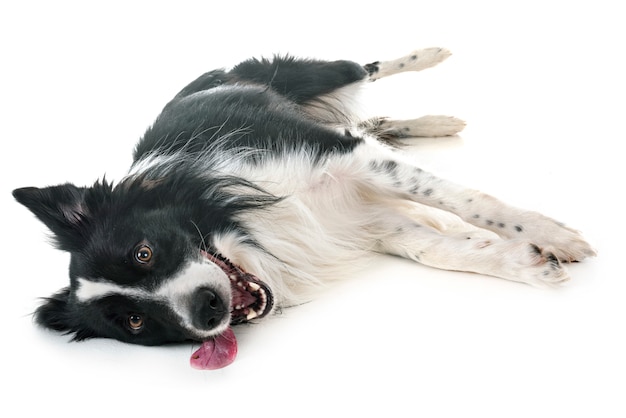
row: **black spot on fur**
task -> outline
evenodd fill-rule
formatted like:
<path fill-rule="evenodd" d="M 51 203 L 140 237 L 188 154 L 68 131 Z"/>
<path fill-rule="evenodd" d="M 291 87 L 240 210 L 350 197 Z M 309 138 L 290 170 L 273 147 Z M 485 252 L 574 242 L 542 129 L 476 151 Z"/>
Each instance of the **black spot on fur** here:
<path fill-rule="evenodd" d="M 410 58 L 411 60 L 415 60 L 419 57 L 415 54 L 411 56 Z"/>
<path fill-rule="evenodd" d="M 476 214 L 474 215 L 473 216 L 474 219 L 479 219 L 480 217 L 480 215 L 478 214 Z"/>
<path fill-rule="evenodd" d="M 504 223 L 500 222 L 499 224 L 498 222 L 498 227 L 503 228 L 506 226 Z"/>
<path fill-rule="evenodd" d="M 425 196 L 431 196 L 433 192 L 433 189 L 431 188 L 427 189 L 423 192 L 424 197 Z"/>
<path fill-rule="evenodd" d="M 519 225 L 517 225 L 514 227 L 517 232 L 521 232 L 523 231 L 523 227 Z"/>
<path fill-rule="evenodd" d="M 396 174 L 398 165 L 395 161 L 389 160 L 385 161 L 381 164 L 382 169 L 388 172 L 389 174 L 394 175 Z"/>
<path fill-rule="evenodd" d="M 494 224 L 494 221 L 490 220 L 486 220 L 486 221 L 485 223 L 490 226 Z"/>

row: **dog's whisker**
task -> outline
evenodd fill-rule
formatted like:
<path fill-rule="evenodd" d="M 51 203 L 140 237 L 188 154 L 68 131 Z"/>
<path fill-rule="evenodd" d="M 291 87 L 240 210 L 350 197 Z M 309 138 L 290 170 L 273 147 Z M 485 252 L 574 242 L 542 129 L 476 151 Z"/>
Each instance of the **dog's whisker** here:
<path fill-rule="evenodd" d="M 197 223 L 192 220 L 190 220 L 191 223 L 197 231 L 201 241 L 200 240 L 201 246 L 200 250 L 208 251 L 208 247 L 206 244 L 205 237 L 202 233 Z"/>

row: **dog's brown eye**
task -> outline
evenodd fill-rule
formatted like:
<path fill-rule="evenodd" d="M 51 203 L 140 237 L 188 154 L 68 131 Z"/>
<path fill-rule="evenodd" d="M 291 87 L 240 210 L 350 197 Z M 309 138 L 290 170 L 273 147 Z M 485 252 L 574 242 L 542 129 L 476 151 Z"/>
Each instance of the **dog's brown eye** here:
<path fill-rule="evenodd" d="M 127 320 L 128 325 L 132 331 L 138 331 L 142 329 L 144 324 L 144 321 L 141 315 L 135 314 L 130 314 Z"/>
<path fill-rule="evenodd" d="M 145 264 L 150 263 L 153 257 L 153 253 L 152 249 L 148 246 L 142 244 L 137 247 L 135 251 L 135 260 L 141 264 Z"/>

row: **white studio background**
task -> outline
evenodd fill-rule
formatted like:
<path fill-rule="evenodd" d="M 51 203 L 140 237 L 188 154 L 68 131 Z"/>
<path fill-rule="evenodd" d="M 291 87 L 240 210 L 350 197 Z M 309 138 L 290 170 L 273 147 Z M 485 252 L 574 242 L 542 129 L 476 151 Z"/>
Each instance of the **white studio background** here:
<path fill-rule="evenodd" d="M 0 5 L 0 120 L 3 160 L 1 182 L 3 287 L 0 412 L 1 416 L 29 416 L 51 412 L 69 416 L 196 415 L 203 416 L 307 417 L 311 416 L 538 417 L 572 416 L 621 417 L 626 415 L 625 275 L 622 262 L 625 232 L 622 199 L 625 92 L 623 46 L 626 33 L 618 1 L 430 1 L 368 3 L 314 2 L 128 2 L 7 1 Z M 460 137 L 416 140 L 410 152 L 426 169 L 497 196 L 513 204 L 545 213 L 582 230 L 599 251 L 599 258 L 569 266 L 573 280 L 560 290 L 545 290 L 471 274 L 438 271 L 392 257 L 379 256 L 360 275 L 334 286 L 315 300 L 257 325 L 238 328 L 239 356 L 233 365 L 212 373 L 190 369 L 188 358 L 197 345 L 147 348 L 100 340 L 68 344 L 68 338 L 34 327 L 30 315 L 41 298 L 67 285 L 67 256 L 48 245 L 45 229 L 9 195 L 13 188 L 71 182 L 84 186 L 105 175 L 112 180 L 121 178 L 130 163 L 133 146 L 164 105 L 184 85 L 208 69 L 231 66 L 248 57 L 283 53 L 325 59 L 349 59 L 363 63 L 399 57 L 414 49 L 439 45 L 453 50 L 453 56 L 434 69 L 378 81 L 364 92 L 364 101 L 372 112 L 404 119 L 429 114 L 451 114 L 469 122 Z"/>

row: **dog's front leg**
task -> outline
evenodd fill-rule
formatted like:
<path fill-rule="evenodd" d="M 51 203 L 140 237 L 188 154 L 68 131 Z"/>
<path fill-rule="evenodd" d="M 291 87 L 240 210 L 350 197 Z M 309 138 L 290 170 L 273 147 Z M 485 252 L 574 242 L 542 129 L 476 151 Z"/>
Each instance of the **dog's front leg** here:
<path fill-rule="evenodd" d="M 406 215 L 390 214 L 380 223 L 379 228 L 389 231 L 377 242 L 379 251 L 400 256 L 414 260 L 422 264 L 441 269 L 479 273 L 538 286 L 553 286 L 570 279 L 567 271 L 552 252 L 540 248 L 528 240 L 522 239 L 506 240 L 485 232 L 446 233 L 420 222 L 415 221 Z"/>
<path fill-rule="evenodd" d="M 456 214 L 464 221 L 481 228 L 495 232 L 501 238 L 512 243 L 525 243 L 526 249 L 532 243 L 533 247 L 531 253 L 544 258 L 544 262 L 553 263 L 553 258 L 563 261 L 579 261 L 596 253 L 577 231 L 536 212 L 519 209 L 508 205 L 493 197 L 481 192 L 467 188 L 435 176 L 417 167 L 404 159 L 397 153 L 376 143 L 368 141 L 356 150 L 365 168 L 366 181 L 374 187 L 377 193 L 387 193 L 396 197 L 410 200 Z"/>

